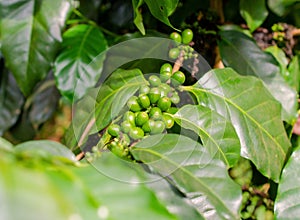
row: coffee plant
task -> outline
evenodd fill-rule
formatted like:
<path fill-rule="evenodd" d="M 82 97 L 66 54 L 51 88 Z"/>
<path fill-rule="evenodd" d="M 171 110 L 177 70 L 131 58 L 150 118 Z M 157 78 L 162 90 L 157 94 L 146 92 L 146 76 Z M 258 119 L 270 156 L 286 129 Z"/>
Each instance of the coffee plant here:
<path fill-rule="evenodd" d="M 251 0 L 203 0 L 130 1 L 84 0 L 0 0 L 0 143 L 0 219 L 6 220 L 33 219 L 65 219 L 72 220 L 95 219 L 278 219 L 297 219 L 300 214 L 300 159 L 300 132 L 299 99 L 300 77 L 300 13 L 298 0 Z"/>

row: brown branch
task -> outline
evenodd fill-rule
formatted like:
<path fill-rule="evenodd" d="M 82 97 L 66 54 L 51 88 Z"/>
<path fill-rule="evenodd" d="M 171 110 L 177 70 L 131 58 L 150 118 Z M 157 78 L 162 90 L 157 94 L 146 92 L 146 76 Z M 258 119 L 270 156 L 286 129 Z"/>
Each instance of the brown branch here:
<path fill-rule="evenodd" d="M 295 37 L 296 36 L 300 36 L 300 29 L 293 29 L 291 32 L 292 36 Z"/>
<path fill-rule="evenodd" d="M 82 152 L 77 155 L 76 156 L 76 160 L 79 161 L 84 157 L 85 153 L 83 152 Z"/>

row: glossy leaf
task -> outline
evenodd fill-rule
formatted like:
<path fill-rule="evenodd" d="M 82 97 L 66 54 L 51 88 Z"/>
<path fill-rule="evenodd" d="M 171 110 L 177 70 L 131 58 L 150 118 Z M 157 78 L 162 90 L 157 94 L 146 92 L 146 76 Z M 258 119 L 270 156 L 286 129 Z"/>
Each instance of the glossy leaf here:
<path fill-rule="evenodd" d="M 0 219 L 17 220 L 21 219 L 28 220 L 43 219 L 47 220 L 60 219 L 125 219 L 140 219 L 142 215 L 146 219 L 176 219 L 174 215 L 170 214 L 161 204 L 153 192 L 146 187 L 145 184 L 137 184 L 134 182 L 125 183 L 112 179 L 101 173 L 92 166 L 86 166 L 81 168 L 70 166 L 60 166 L 53 164 L 46 163 L 35 158 L 30 161 L 22 160 L 18 161 L 17 159 L 0 152 L 1 159 L 0 164 L 0 201 L 1 205 Z M 110 159 L 104 156 L 102 161 L 96 162 L 107 166 L 114 167 L 114 175 L 121 175 L 130 173 L 132 179 L 137 181 L 142 180 L 135 171 L 114 157 Z M 29 166 L 25 165 L 29 162 Z"/>
<path fill-rule="evenodd" d="M 75 156 L 67 147 L 57 142 L 46 140 L 33 140 L 35 141 L 30 141 L 26 142 L 16 145 L 15 150 L 15 152 L 30 155 L 39 155 L 46 158 L 51 156 L 53 157 L 64 158 L 68 159 L 72 161 L 76 161 Z"/>
<path fill-rule="evenodd" d="M 227 66 L 234 68 L 239 74 L 246 75 L 253 75 L 262 79 L 270 92 L 282 105 L 282 119 L 290 123 L 294 120 L 297 114 L 297 95 L 295 90 L 288 85 L 280 74 L 280 69 L 274 57 L 262 51 L 251 38 L 239 32 L 233 31 L 220 31 L 221 40 L 218 43 L 223 62 Z"/>
<path fill-rule="evenodd" d="M 175 214 L 178 218 L 182 220 L 191 219 L 204 220 L 205 218 L 198 212 L 196 208 L 190 200 L 182 195 L 180 191 L 177 190 L 163 178 L 157 180 L 157 176 L 153 177 L 151 176 L 148 181 L 150 182 L 147 185 L 150 189 L 154 191 L 159 200 L 169 211 L 171 213 Z"/>
<path fill-rule="evenodd" d="M 282 16 L 287 13 L 291 9 L 293 5 L 300 2 L 299 0 L 268 0 L 268 5 L 271 10 L 279 16 Z"/>
<path fill-rule="evenodd" d="M 239 139 L 231 122 L 226 119 L 220 115 L 216 112 L 204 106 L 198 105 L 185 105 L 184 107 L 180 108 L 174 116 L 175 121 L 182 127 L 193 131 L 197 133 L 200 137 L 202 141 L 204 147 L 208 149 L 208 151 L 213 158 L 217 158 L 221 160 L 225 163 L 228 168 L 233 166 L 238 160 L 240 155 L 240 144 Z"/>
<path fill-rule="evenodd" d="M 96 26 L 91 25 L 81 24 L 82 25 L 77 25 L 67 30 L 63 35 L 62 49 L 55 62 L 55 70 L 54 74 L 58 88 L 63 96 L 67 98 L 71 101 L 81 98 L 86 93 L 87 89 L 93 87 L 97 82 L 101 74 L 103 62 L 105 58 L 105 51 L 107 47 L 107 43 L 103 34 Z"/>
<path fill-rule="evenodd" d="M 281 74 L 284 78 L 288 74 L 287 71 L 288 60 L 286 56 L 285 55 L 284 51 L 277 46 L 271 46 L 267 48 L 266 47 L 265 52 L 272 54 L 274 58 L 275 58 L 279 65 Z"/>
<path fill-rule="evenodd" d="M 27 107 L 30 109 L 25 109 L 25 111 L 28 111 L 28 116 L 30 120 L 30 122 L 34 125 L 32 126 L 36 128 L 40 125 L 45 122 L 50 118 L 51 118 L 57 109 L 59 100 L 61 97 L 58 90 L 57 89 L 53 77 L 52 73 L 50 73 L 45 80 L 38 84 L 38 87 L 30 98 L 29 102 L 28 99 L 26 104 L 31 106 L 25 106 L 25 108 Z"/>
<path fill-rule="evenodd" d="M 245 20 L 251 32 L 252 32 L 262 24 L 268 15 L 268 9 L 267 11 L 265 0 L 252 0 L 250 5 L 248 0 L 241 0 L 240 3 L 240 13 L 241 15 Z"/>
<path fill-rule="evenodd" d="M 68 132 L 70 136 L 66 138 L 68 140 L 67 146 L 73 149 L 77 146 L 81 146 L 86 140 L 89 135 L 102 130 L 116 117 L 117 117 L 126 104 L 127 100 L 142 86 L 147 84 L 147 81 L 145 80 L 141 71 L 137 69 L 127 70 L 121 70 L 121 69 L 114 72 L 100 87 L 93 90 L 75 106 L 76 112 L 74 116 L 70 127 L 71 131 Z M 75 139 L 77 143 L 73 143 Z"/>
<path fill-rule="evenodd" d="M 140 9 L 141 5 L 145 2 L 142 0 L 132 0 L 132 2 L 134 13 L 134 23 L 139 30 L 142 34 L 143 35 L 145 35 L 145 28 L 144 28 L 142 15 Z"/>
<path fill-rule="evenodd" d="M 290 146 L 290 143 L 280 117 L 280 104 L 275 100 L 264 86 L 261 80 L 250 76 L 241 76 L 233 70 L 229 68 L 212 70 L 205 75 L 194 85 L 182 89 L 189 91 L 195 95 L 198 102 L 214 110 L 227 119 L 231 121 L 239 137 L 241 144 L 241 156 L 250 159 L 261 173 L 277 182 L 284 164 L 285 158 Z"/>
<path fill-rule="evenodd" d="M 277 195 L 275 202 L 275 215 L 276 219 L 283 219 L 281 220 L 294 219 L 300 215 L 300 200 L 299 196 L 300 192 L 300 178 L 299 174 L 300 170 L 300 149 L 298 146 L 292 154 L 288 162 L 283 170 L 281 178 L 279 183 Z"/>
<path fill-rule="evenodd" d="M 170 178 L 172 184 L 189 198 L 194 204 L 205 219 L 238 219 L 239 208 L 241 201 L 241 194 L 239 186 L 228 176 L 225 165 L 222 161 L 216 159 L 212 159 L 208 152 L 198 143 L 187 137 L 174 134 L 168 134 L 164 135 L 156 135 L 150 136 L 144 139 L 131 148 L 131 152 L 135 159 L 148 165 L 162 176 Z"/>
<path fill-rule="evenodd" d="M 147 179 L 144 179 L 143 175 L 143 171 L 140 166 L 136 164 L 132 164 L 122 160 L 109 152 L 105 152 L 98 160 L 92 162 L 92 166 L 82 169 L 73 169 L 75 174 L 79 176 L 86 187 L 90 190 L 92 195 L 96 198 L 100 198 L 103 206 L 107 208 L 109 215 L 109 219 L 119 219 L 124 220 L 131 219 L 136 220 L 141 219 L 145 220 L 162 219 L 177 219 L 175 215 L 169 213 L 169 212 L 156 196 L 153 190 L 149 189 L 146 184 Z M 170 194 L 167 190 L 165 193 Z"/>
<path fill-rule="evenodd" d="M 45 0 L 41 1 L 37 0 L 30 0 L 26 1 L 22 0 L 4 0 L 0 2 L 1 13 L 1 23 L 2 53 L 5 58 L 6 66 L 12 71 L 21 90 L 25 96 L 29 95 L 36 84 L 38 82 L 45 77 L 49 70 L 56 55 L 59 44 L 62 40 L 61 35 L 61 31 L 72 8 L 72 3 L 68 0 L 64 1 L 58 0 Z"/>
<path fill-rule="evenodd" d="M 1 104 L 0 113 L 0 136 L 2 136 L 5 131 L 15 124 L 21 112 L 22 107 L 24 102 L 24 97 L 21 92 L 17 84 L 15 79 L 11 73 L 4 69 L 2 73 L 1 71 L 0 80 L 0 106 Z"/>
<path fill-rule="evenodd" d="M 159 20 L 169 26 L 173 28 L 174 28 L 170 22 L 168 17 L 173 13 L 177 6 L 178 2 L 178 0 L 167 0 L 163 1 L 155 0 L 144 0 L 148 7 L 152 15 Z"/>

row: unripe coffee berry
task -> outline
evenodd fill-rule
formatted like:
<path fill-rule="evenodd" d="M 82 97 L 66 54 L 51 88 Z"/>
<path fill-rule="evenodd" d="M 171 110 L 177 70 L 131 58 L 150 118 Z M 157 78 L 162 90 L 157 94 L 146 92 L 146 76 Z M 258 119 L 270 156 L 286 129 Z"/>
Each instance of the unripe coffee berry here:
<path fill-rule="evenodd" d="M 163 97 L 159 99 L 157 105 L 161 110 L 161 111 L 165 111 L 171 107 L 171 102 L 169 98 L 167 97 Z"/>
<path fill-rule="evenodd" d="M 136 112 L 140 111 L 142 109 L 137 100 L 138 100 L 138 97 L 134 96 L 133 96 L 128 100 L 127 105 L 131 111 Z"/>

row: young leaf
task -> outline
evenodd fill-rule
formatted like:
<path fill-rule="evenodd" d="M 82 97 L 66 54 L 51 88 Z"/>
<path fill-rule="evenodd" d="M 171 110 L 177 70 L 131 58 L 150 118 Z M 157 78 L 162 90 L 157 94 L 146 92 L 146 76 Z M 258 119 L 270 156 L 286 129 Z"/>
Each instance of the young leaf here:
<path fill-rule="evenodd" d="M 156 18 L 167 25 L 173 28 L 174 28 L 170 22 L 168 17 L 173 13 L 177 6 L 178 2 L 178 0 L 167 0 L 163 1 L 155 0 L 144 0 L 150 10 L 151 14 Z"/>
<path fill-rule="evenodd" d="M 1 105 L 0 112 L 0 136 L 2 136 L 5 131 L 13 125 L 15 124 L 21 112 L 21 109 L 23 105 L 24 101 L 24 97 L 21 92 L 17 84 L 15 79 L 12 74 L 8 71 L 4 69 L 2 73 L 1 71 L 0 80 L 0 101 Z"/>
<path fill-rule="evenodd" d="M 77 100 L 82 97 L 86 93 L 87 89 L 93 87 L 97 82 L 101 74 L 103 62 L 105 58 L 105 54 L 103 53 L 107 47 L 107 43 L 103 34 L 96 26 L 81 24 L 82 25 L 77 25 L 67 30 L 63 35 L 62 49 L 55 62 L 55 73 L 54 73 L 58 89 L 60 90 L 61 94 L 70 100 L 70 101 Z"/>
<path fill-rule="evenodd" d="M 223 62 L 227 66 L 234 68 L 239 74 L 256 76 L 262 79 L 270 92 L 282 105 L 282 119 L 290 123 L 294 120 L 297 114 L 297 95 L 295 90 L 288 85 L 280 74 L 280 69 L 274 57 L 262 51 L 251 38 L 237 31 L 220 31 L 221 39 L 218 43 Z"/>
<path fill-rule="evenodd" d="M 6 66 L 12 71 L 21 90 L 25 96 L 29 95 L 37 82 L 44 78 L 50 69 L 58 48 L 59 44 L 61 41 L 61 31 L 70 12 L 72 7 L 72 4 L 70 0 L 63 1 L 59 0 L 45 0 L 41 1 L 37 0 L 27 0 L 29 1 L 18 0 L 12 1 L 8 0 L 0 1 L 1 15 L 0 25 L 1 27 L 2 53 L 5 58 Z"/>
<path fill-rule="evenodd" d="M 131 152 L 135 159 L 146 164 L 164 177 L 168 176 L 174 186 L 188 197 L 194 204 L 205 219 L 238 219 L 239 208 L 241 201 L 241 194 L 239 186 L 233 182 L 227 173 L 226 167 L 222 161 L 212 158 L 208 152 L 198 143 L 187 137 L 174 134 L 148 136 L 131 148 Z"/>
<path fill-rule="evenodd" d="M 73 138 L 66 138 L 71 141 L 74 138 L 77 142 L 76 146 L 74 145 L 74 141 L 67 143 L 67 147 L 74 148 L 78 145 L 81 146 L 85 142 L 88 135 L 104 129 L 114 118 L 118 116 L 121 111 L 126 104 L 128 99 L 135 94 L 138 89 L 142 86 L 146 85 L 147 83 L 141 71 L 137 69 L 127 70 L 123 70 L 119 69 L 112 74 L 99 88 L 93 90 L 91 96 L 86 96 L 87 100 L 86 101 L 84 97 L 75 107 L 77 112 L 73 118 L 70 128 L 75 130 L 69 133 Z M 83 105 L 80 103 L 86 103 L 84 102 L 88 101 L 88 105 Z M 82 111 L 85 112 L 84 116 L 81 115 Z"/>
<path fill-rule="evenodd" d="M 245 19 L 250 30 L 252 32 L 262 24 L 268 15 L 268 9 L 267 11 L 265 0 L 252 0 L 250 5 L 248 0 L 241 0 L 240 3 L 240 12 L 241 16 Z"/>
<path fill-rule="evenodd" d="M 139 30 L 142 34 L 143 35 L 145 35 L 145 28 L 144 28 L 142 15 L 140 9 L 141 5 L 145 2 L 142 0 L 132 0 L 132 2 L 134 13 L 134 23 Z"/>
<path fill-rule="evenodd" d="M 284 220 L 289 219 L 294 219 L 300 215 L 300 200 L 299 196 L 300 192 L 300 178 L 299 174 L 300 170 L 300 147 L 296 148 L 285 167 L 283 170 L 279 183 L 277 195 L 275 202 L 275 213 L 276 219 L 280 219 Z"/>
<path fill-rule="evenodd" d="M 280 105 L 271 95 L 264 86 L 261 80 L 250 76 L 241 76 L 229 68 L 212 70 L 205 75 L 194 85 L 187 87 L 183 87 L 184 90 L 192 92 L 196 97 L 198 102 L 214 110 L 227 119 L 231 121 L 240 139 L 241 145 L 241 156 L 250 159 L 261 173 L 277 182 L 284 164 L 285 158 L 290 146 L 290 143 L 280 117 Z"/>
<path fill-rule="evenodd" d="M 174 116 L 175 121 L 182 127 L 193 131 L 197 133 L 201 138 L 204 147 L 206 147 L 211 156 L 211 157 L 220 159 L 225 163 L 228 168 L 233 166 L 239 159 L 240 153 L 240 142 L 235 130 L 230 121 L 229 121 L 215 111 L 208 108 L 204 106 L 198 105 L 186 105 L 180 109 Z"/>
<path fill-rule="evenodd" d="M 15 150 L 15 152 L 30 155 L 39 155 L 43 157 L 47 157 L 51 156 L 60 158 L 64 158 L 68 159 L 72 161 L 76 161 L 74 154 L 65 146 L 57 142 L 46 140 L 37 140 L 33 141 L 30 141 L 26 142 L 16 145 Z"/>

